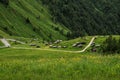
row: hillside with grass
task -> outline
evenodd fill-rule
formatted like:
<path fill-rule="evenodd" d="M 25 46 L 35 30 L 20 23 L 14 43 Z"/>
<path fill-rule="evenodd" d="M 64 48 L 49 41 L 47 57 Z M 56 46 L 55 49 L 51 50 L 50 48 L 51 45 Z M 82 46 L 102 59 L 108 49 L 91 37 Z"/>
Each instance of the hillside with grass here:
<path fill-rule="evenodd" d="M 112 34 L 119 35 L 120 33 L 120 13 L 119 15 L 120 9 L 120 4 L 119 6 L 120 1 L 118 0 L 113 0 L 115 1 L 109 0 L 101 0 L 97 1 L 93 0 L 79 0 L 75 1 L 71 0 L 68 1 L 68 0 L 63 1 L 59 0 L 15 0 L 0 0 L 0 32 L 1 36 L 5 36 L 4 37 L 8 35 L 11 36 L 15 36 L 31 38 L 42 38 L 40 39 L 51 41 L 49 40 L 63 39 L 63 40 L 67 38 L 75 38 L 80 36 L 93 35 L 105 35 Z"/>
<path fill-rule="evenodd" d="M 42 5 L 41 1 L 37 0 L 0 0 L 0 35 L 4 37 L 7 36 L 15 36 L 31 38 L 39 38 L 45 40 L 49 40 L 62 39 L 66 39 L 66 35 L 69 30 L 63 25 L 62 25 L 58 23 L 53 22 L 52 17 L 49 10 L 44 6 Z"/>

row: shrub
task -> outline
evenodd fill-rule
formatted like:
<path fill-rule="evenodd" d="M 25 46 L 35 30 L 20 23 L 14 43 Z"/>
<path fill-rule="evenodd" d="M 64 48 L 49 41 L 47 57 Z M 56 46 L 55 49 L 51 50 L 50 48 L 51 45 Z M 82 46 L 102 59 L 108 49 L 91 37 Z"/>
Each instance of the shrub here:
<path fill-rule="evenodd" d="M 59 31 L 59 28 L 57 27 L 53 28 L 57 31 Z"/>
<path fill-rule="evenodd" d="M 28 17 L 26 20 L 26 23 L 31 23 Z"/>
<path fill-rule="evenodd" d="M 112 37 L 113 36 L 109 36 L 103 43 L 100 49 L 100 51 L 102 51 L 104 53 L 112 53 L 112 54 L 116 53 L 120 53 L 120 38 L 118 41 L 117 39 Z"/>
<path fill-rule="evenodd" d="M 6 5 L 9 5 L 9 0 L 0 0 L 0 2 Z"/>
<path fill-rule="evenodd" d="M 48 36 L 51 40 L 52 38 L 52 34 L 49 34 L 49 36 Z"/>
<path fill-rule="evenodd" d="M 37 16 L 36 19 L 40 19 L 40 16 Z"/>
<path fill-rule="evenodd" d="M 60 33 L 63 35 L 64 34 L 64 30 L 62 29 L 61 28 Z"/>
<path fill-rule="evenodd" d="M 2 38 L 4 37 L 0 35 L 0 38 Z"/>
<path fill-rule="evenodd" d="M 6 31 L 8 31 L 8 28 L 6 27 L 2 28 Z"/>

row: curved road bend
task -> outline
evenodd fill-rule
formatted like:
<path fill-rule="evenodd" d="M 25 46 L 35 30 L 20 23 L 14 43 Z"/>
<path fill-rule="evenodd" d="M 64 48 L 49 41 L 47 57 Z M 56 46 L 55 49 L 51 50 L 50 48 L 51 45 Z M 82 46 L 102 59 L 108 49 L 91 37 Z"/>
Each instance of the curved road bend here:
<path fill-rule="evenodd" d="M 11 46 L 6 39 L 2 38 L 4 39 L 0 39 L 0 41 L 4 44 L 3 48 L 6 47 L 11 47 Z"/>
<path fill-rule="evenodd" d="M 41 50 L 50 51 L 54 51 L 65 52 L 78 53 L 82 53 L 86 51 L 91 45 L 95 39 L 97 37 L 93 37 L 89 43 L 83 50 L 79 51 L 72 51 L 60 50 L 47 49 L 42 49 L 34 48 L 30 48 L 18 47 L 13 47 L 11 48 L 18 49 L 30 49 L 33 50 L 31 49 L 37 50 Z"/>
<path fill-rule="evenodd" d="M 22 44 L 26 44 L 24 42 L 13 39 L 7 39 L 5 40 L 14 42 L 17 41 L 15 42 Z"/>

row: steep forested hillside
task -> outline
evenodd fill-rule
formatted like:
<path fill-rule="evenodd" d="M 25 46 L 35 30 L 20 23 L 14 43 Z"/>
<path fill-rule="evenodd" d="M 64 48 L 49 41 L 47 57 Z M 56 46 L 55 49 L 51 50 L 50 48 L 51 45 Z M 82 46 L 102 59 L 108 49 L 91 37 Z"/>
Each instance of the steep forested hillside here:
<path fill-rule="evenodd" d="M 47 5 L 50 10 L 52 15 L 54 16 L 54 20 L 63 24 L 67 27 L 72 30 L 73 34 L 72 36 L 74 37 L 86 35 L 88 34 L 89 35 L 102 34 L 100 35 L 107 34 L 120 34 L 120 0 L 42 0 L 43 4 Z"/>
<path fill-rule="evenodd" d="M 3 36 L 14 36 L 31 37 L 35 37 L 48 40 L 57 39 L 66 39 L 66 34 L 69 30 L 65 27 L 64 26 L 57 23 L 55 23 L 52 21 L 52 17 L 49 12 L 49 11 L 46 7 L 42 5 L 41 1 L 35 0 L 0 0 L 0 35 Z"/>
<path fill-rule="evenodd" d="M 49 40 L 54 39 L 65 39 L 67 35 L 67 37 L 75 38 L 75 37 L 87 35 L 94 35 L 99 34 L 103 35 L 108 34 L 120 34 L 120 0 L 0 0 L 0 35 L 2 36 L 4 35 L 28 37 L 36 37 Z M 72 31 L 72 35 L 71 33 Z"/>

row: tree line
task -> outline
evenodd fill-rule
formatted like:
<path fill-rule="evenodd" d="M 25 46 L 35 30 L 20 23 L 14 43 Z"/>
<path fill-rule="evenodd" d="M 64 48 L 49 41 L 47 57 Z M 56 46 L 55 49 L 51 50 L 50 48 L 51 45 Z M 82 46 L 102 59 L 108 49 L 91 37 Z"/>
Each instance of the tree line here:
<path fill-rule="evenodd" d="M 119 40 L 111 36 L 109 36 L 103 43 L 101 46 L 100 51 L 102 51 L 104 53 L 111 53 L 109 54 L 113 53 L 112 54 L 120 53 L 120 38 Z"/>
<path fill-rule="evenodd" d="M 120 4 L 119 6 L 120 0 L 42 0 L 43 4 L 47 6 L 50 10 L 52 15 L 55 22 L 58 22 L 64 25 L 72 31 L 72 33 L 69 37 L 73 38 L 86 35 L 94 35 L 99 34 L 99 35 L 116 34 L 120 34 Z"/>

